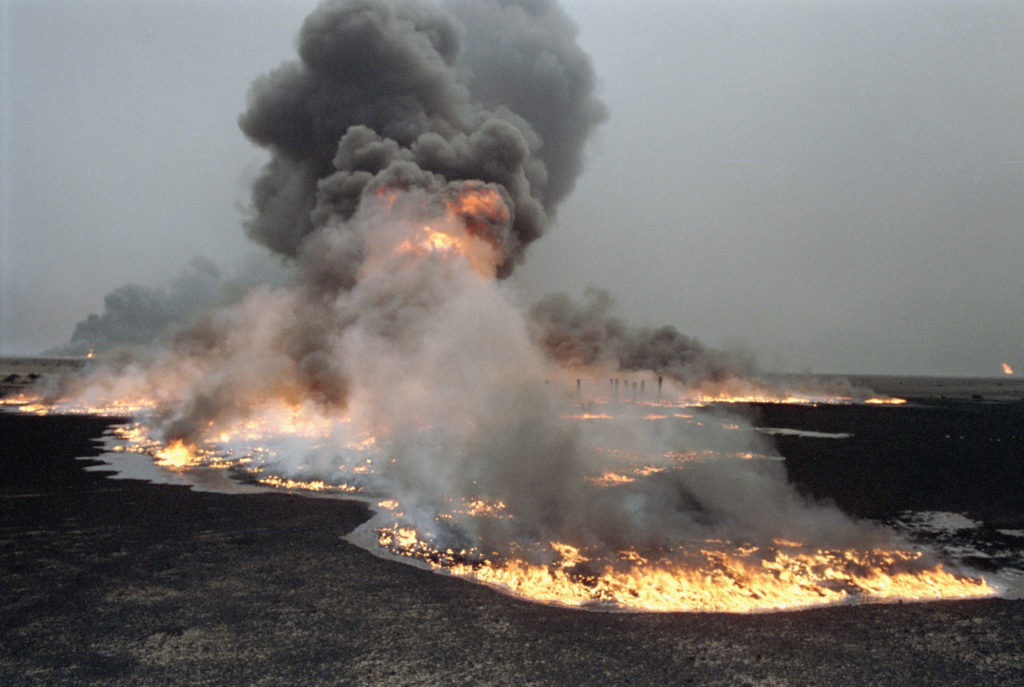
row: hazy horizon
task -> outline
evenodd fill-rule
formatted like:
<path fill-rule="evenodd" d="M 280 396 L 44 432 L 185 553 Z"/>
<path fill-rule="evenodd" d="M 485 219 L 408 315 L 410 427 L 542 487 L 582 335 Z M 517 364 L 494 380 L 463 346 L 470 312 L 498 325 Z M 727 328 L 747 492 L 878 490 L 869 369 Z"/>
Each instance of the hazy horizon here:
<path fill-rule="evenodd" d="M 1024 7 L 1006 2 L 637 2 L 629 6 L 573 0 L 561 4 L 579 27 L 579 42 L 592 57 L 609 117 L 586 150 L 585 169 L 545 236 L 531 245 L 511 281 L 529 303 L 554 290 L 578 297 L 589 284 L 610 291 L 622 316 L 639 325 L 670 324 L 708 344 L 753 355 L 764 370 L 851 374 L 1001 375 L 1001 362 L 1024 369 L 1023 270 L 1024 218 Z M 160 288 L 176 278 L 193 256 L 205 256 L 229 270 L 260 250 L 241 228 L 251 182 L 267 155 L 245 139 L 237 124 L 251 81 L 293 56 L 297 30 L 316 2 L 207 3 L 170 0 L 142 4 L 3 0 L 3 225 L 0 234 L 0 355 L 32 355 L 67 342 L 77 321 L 102 310 L 104 295 L 127 282 Z"/>

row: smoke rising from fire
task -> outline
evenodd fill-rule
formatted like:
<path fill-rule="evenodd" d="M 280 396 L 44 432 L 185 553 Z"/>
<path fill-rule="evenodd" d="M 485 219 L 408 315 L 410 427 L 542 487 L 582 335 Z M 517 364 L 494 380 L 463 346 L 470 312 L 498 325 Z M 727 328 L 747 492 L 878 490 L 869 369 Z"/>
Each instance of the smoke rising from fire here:
<path fill-rule="evenodd" d="M 272 155 L 253 188 L 253 214 L 246 227 L 251 238 L 284 257 L 291 269 L 287 283 L 248 285 L 228 298 L 216 297 L 216 273 L 199 265 L 211 285 L 183 301 L 214 307 L 155 307 L 176 333 L 146 360 L 124 360 L 60 391 L 86 399 L 145 397 L 158 408 L 153 422 L 163 439 L 198 448 L 278 410 L 332 427 L 314 442 L 300 442 L 265 466 L 279 476 L 336 480 L 353 441 L 373 444 L 378 459 L 367 487 L 398 499 L 405 519 L 441 547 L 479 546 L 484 551 L 541 562 L 551 551 L 531 544 L 557 541 L 608 554 L 711 541 L 768 547 L 781 535 L 810 547 L 876 544 L 885 534 L 799 496 L 766 442 L 741 420 L 705 413 L 701 422 L 649 421 L 639 403 L 601 424 L 578 421 L 583 400 L 571 392 L 574 377 L 600 371 L 645 371 L 683 385 L 719 384 L 749 374 L 748 367 L 670 328 L 635 329 L 612 315 L 609 295 L 592 290 L 581 304 L 553 295 L 526 312 L 502 279 L 522 260 L 582 168 L 582 148 L 588 133 L 603 118 L 589 61 L 574 42 L 574 27 L 554 4 L 540 0 L 451 1 L 441 8 L 407 2 L 357 0 L 324 3 L 306 20 L 298 40 L 299 61 L 285 64 L 255 83 L 240 127 Z M 159 293 L 136 290 L 81 326 L 83 340 L 130 321 L 136 304 L 160 301 Z M 458 502 L 501 504 L 501 518 L 443 518 Z M 631 475 L 611 487 L 600 476 L 625 468 Z"/>
<path fill-rule="evenodd" d="M 464 179 L 493 186 L 504 198 L 512 221 L 484 227 L 499 252 L 498 275 L 506 276 L 523 257 L 526 247 L 540 235 L 582 168 L 583 146 L 591 130 L 607 116 L 594 94 L 595 79 L 590 60 L 575 42 L 576 27 L 554 2 L 448 2 L 443 8 L 410 2 L 362 0 L 325 2 L 306 19 L 298 38 L 299 59 L 283 64 L 251 85 L 248 107 L 238 121 L 245 134 L 272 154 L 254 184 L 247 233 L 258 243 L 299 264 L 298 279 L 307 289 L 329 293 L 352 288 L 365 252 L 359 237 L 340 234 L 338 230 L 355 212 L 366 192 L 417 188 L 448 194 Z M 149 344 L 163 331 L 186 324 L 216 298 L 196 293 L 185 299 L 176 284 L 168 292 L 145 287 L 123 286 L 107 297 L 104 312 L 80 323 L 65 353 L 103 350 L 117 344 Z"/>
<path fill-rule="evenodd" d="M 115 289 L 104 298 L 103 314 L 92 314 L 78 322 L 68 343 L 52 350 L 50 354 L 84 356 L 89 351 L 108 351 L 119 348 L 127 353 L 130 348 L 168 345 L 185 328 L 204 313 L 239 302 L 251 290 L 260 285 L 282 286 L 288 278 L 288 272 L 279 262 L 260 255 L 252 255 L 243 260 L 240 267 L 228 274 L 209 258 L 194 257 L 166 287 L 154 287 L 128 283 Z"/>
<path fill-rule="evenodd" d="M 689 386 L 694 386 L 750 376 L 752 369 L 734 356 L 707 348 L 697 340 L 682 334 L 672 326 L 652 328 L 633 327 L 611 313 L 612 299 L 606 291 L 591 287 L 586 291 L 583 303 L 576 303 L 564 294 L 551 294 L 532 307 L 530 313 L 538 343 L 556 360 L 563 365 L 581 367 L 607 366 L 624 371 L 650 371 L 658 375 L 664 375 Z"/>
<path fill-rule="evenodd" d="M 490 2 L 448 3 L 443 9 L 409 2 L 326 2 L 305 21 L 298 39 L 299 61 L 283 65 L 253 84 L 247 110 L 239 120 L 244 133 L 273 153 L 253 190 L 254 215 L 246 225 L 250 236 L 271 249 L 292 257 L 307 237 L 334 217 L 351 218 L 366 187 L 375 179 L 400 187 L 441 185 L 464 178 L 500 185 L 514 215 L 505 235 L 496 238 L 502 253 L 499 271 L 506 275 L 522 257 L 526 247 L 543 233 L 551 212 L 570 189 L 581 168 L 581 148 L 591 128 L 605 117 L 603 108 L 593 95 L 594 77 L 590 61 L 574 42 L 575 28 L 561 10 L 551 2 Z"/>
<path fill-rule="evenodd" d="M 146 343 L 159 330 L 162 347 L 143 360 L 118 359 L 110 375 L 97 375 L 72 392 L 87 396 L 157 396 L 164 439 L 199 442 L 217 428 L 258 414 L 270 400 L 324 414 L 346 413 L 366 432 L 390 436 L 402 484 L 433 480 L 428 489 L 409 487 L 417 495 L 450 493 L 466 475 L 485 496 L 508 498 L 522 525 L 533 511 L 544 528 L 566 529 L 551 518 L 581 517 L 567 486 L 596 467 L 580 431 L 552 419 L 566 412 L 540 381 L 567 379 L 566 369 L 648 370 L 686 384 L 717 381 L 746 373 L 740 364 L 669 327 L 637 330 L 611 316 L 609 296 L 593 290 L 581 307 L 563 296 L 549 296 L 525 315 L 493 277 L 506 275 L 540 233 L 581 170 L 583 143 L 606 112 L 594 95 L 595 78 L 589 60 L 575 42 L 575 27 L 552 1 L 449 2 L 441 8 L 408 2 L 356 0 L 324 2 L 304 23 L 298 39 L 299 61 L 285 63 L 253 84 L 241 128 L 272 155 L 253 187 L 253 214 L 246 228 L 254 240 L 287 257 L 292 275 L 285 285 L 247 285 L 224 295 L 214 266 L 200 262 L 168 291 L 126 286 L 107 299 L 107 311 L 80 324 L 73 344 Z M 621 427 L 621 438 L 602 438 L 626 451 L 664 453 L 673 441 Z M 435 244 L 422 245 L 426 229 L 460 244 L 454 260 Z M 441 443 L 423 455 L 424 427 Z M 441 455 L 459 464 L 454 472 L 437 464 Z"/>
<path fill-rule="evenodd" d="M 102 315 L 93 314 L 77 324 L 68 346 L 69 351 L 81 355 L 91 348 L 107 349 L 116 345 L 145 345 L 150 343 L 167 329 L 179 328 L 188 323 L 196 311 L 213 304 L 221 281 L 220 271 L 216 264 L 207 259 L 195 258 L 170 285 L 169 289 L 159 289 L 132 284 L 119 287 L 104 298 L 104 311 Z"/>

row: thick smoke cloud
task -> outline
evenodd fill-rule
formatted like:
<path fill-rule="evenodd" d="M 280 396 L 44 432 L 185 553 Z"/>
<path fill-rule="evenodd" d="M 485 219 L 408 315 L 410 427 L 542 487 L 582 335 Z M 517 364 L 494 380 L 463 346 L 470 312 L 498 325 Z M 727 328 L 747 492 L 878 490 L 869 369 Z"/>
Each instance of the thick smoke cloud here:
<path fill-rule="evenodd" d="M 214 305 L 217 301 L 222 283 L 220 270 L 214 262 L 204 258 L 194 258 L 176 279 L 166 288 L 150 287 L 134 284 L 119 287 L 104 297 L 104 310 L 102 314 L 91 314 L 77 324 L 68 345 L 54 352 L 66 355 L 84 355 L 91 350 L 105 350 L 118 345 L 148 345 L 184 326 L 199 312 Z"/>
<path fill-rule="evenodd" d="M 406 295 L 395 287 L 382 301 L 363 308 L 349 295 L 366 271 L 376 226 L 391 223 L 383 208 L 411 223 L 455 212 L 470 234 L 493 247 L 494 276 L 507 276 L 541 232 L 582 169 L 583 143 L 606 112 L 594 96 L 595 78 L 589 59 L 575 43 L 576 28 L 555 3 L 537 0 L 450 1 L 442 7 L 385 0 L 326 1 L 306 19 L 298 36 L 298 57 L 254 82 L 240 124 L 244 133 L 272 154 L 253 187 L 249 236 L 290 262 L 293 278 L 286 291 L 247 289 L 232 301 L 219 294 L 215 267 L 201 262 L 167 292 L 133 286 L 120 288 L 107 298 L 105 313 L 80 323 L 71 346 L 102 349 L 118 344 L 171 343 L 171 357 L 201 359 L 210 372 L 195 380 L 185 402 L 167 415 L 168 438 L 190 438 L 208 423 L 246 416 L 255 399 L 282 395 L 328 408 L 348 408 L 352 372 L 337 347 L 347 328 L 372 321 L 375 311 L 394 336 L 405 335 L 395 313 L 402 312 Z M 556 363 L 569 367 L 609 366 L 626 371 L 649 370 L 686 384 L 714 382 L 746 372 L 732 360 L 669 327 L 636 330 L 611 315 L 608 295 L 592 292 L 581 307 L 562 295 L 547 298 L 532 310 L 533 337 Z M 467 190 L 489 192 L 500 201 L 501 212 L 453 207 Z M 398 197 L 413 198 L 418 207 L 390 208 Z M 238 344 L 238 330 L 261 333 Z M 230 311 L 203 308 L 241 302 Z M 254 378 L 249 366 L 266 370 Z"/>
<path fill-rule="evenodd" d="M 463 178 L 499 185 L 514 214 L 507 235 L 493 237 L 503 253 L 498 273 L 509 274 L 527 246 L 541 235 L 558 202 L 570 190 L 581 167 L 581 151 L 590 129 L 604 118 L 604 109 L 593 96 L 594 78 L 590 61 L 574 42 L 575 28 L 561 10 L 549 2 L 453 2 L 441 8 L 410 3 L 361 0 L 325 3 L 306 20 L 298 38 L 299 61 L 286 64 L 254 83 L 240 127 L 252 139 L 273 154 L 253 188 L 253 215 L 246 225 L 251 238 L 289 257 L 298 254 L 305 238 L 334 217 L 351 218 L 370 180 L 397 187 L 436 187 Z"/>
<path fill-rule="evenodd" d="M 689 386 L 698 386 L 707 382 L 714 383 L 737 377 L 747 376 L 753 371 L 735 358 L 723 352 L 707 348 L 697 340 L 682 334 L 669 325 L 653 328 L 634 327 L 612 314 L 613 301 L 608 292 L 590 287 L 580 304 L 564 294 L 552 294 L 539 301 L 530 311 L 535 339 L 551 358 L 563 365 L 582 368 L 605 367 L 625 371 L 648 370 L 668 377 Z"/>
<path fill-rule="evenodd" d="M 543 199 L 545 210 L 552 214 L 556 205 L 571 191 L 583 165 L 582 149 L 594 126 L 606 118 L 606 109 L 593 96 L 595 77 L 589 58 L 575 42 L 577 31 L 572 22 L 556 4 L 543 0 L 529 2 L 450 0 L 447 5 L 454 9 L 466 27 L 461 61 L 470 71 L 466 79 L 473 96 L 490 108 L 507 107 L 527 120 L 540 136 L 542 144 L 537 154 L 546 166 L 547 174 Z"/>
<path fill-rule="evenodd" d="M 583 145 L 592 128 L 606 117 L 604 108 L 594 95 L 595 80 L 590 60 L 575 42 L 576 29 L 560 8 L 550 1 L 448 3 L 445 8 L 384 0 L 325 1 L 305 22 L 298 37 L 298 60 L 284 64 L 255 82 L 239 124 L 246 135 L 269 150 L 272 156 L 254 183 L 247 232 L 255 241 L 296 263 L 296 280 L 309 290 L 312 299 L 351 289 L 366 253 L 361 236 L 343 228 L 367 194 L 419 187 L 440 194 L 453 192 L 464 179 L 496 187 L 511 214 L 510 222 L 476 224 L 499 251 L 498 276 L 507 275 L 543 229 L 581 170 Z M 185 325 L 206 306 L 227 300 L 214 295 L 215 266 L 204 261 L 166 290 L 133 285 L 118 288 L 105 298 L 105 311 L 79 323 L 70 344 L 59 351 L 67 354 L 164 341 L 168 333 Z M 209 317 L 194 331 L 180 335 L 192 346 L 210 337 Z M 317 336 L 297 334 L 296 352 L 318 349 Z M 309 314 L 312 321 L 323 323 L 331 313 Z M 325 323 L 299 329 L 325 330 Z"/>

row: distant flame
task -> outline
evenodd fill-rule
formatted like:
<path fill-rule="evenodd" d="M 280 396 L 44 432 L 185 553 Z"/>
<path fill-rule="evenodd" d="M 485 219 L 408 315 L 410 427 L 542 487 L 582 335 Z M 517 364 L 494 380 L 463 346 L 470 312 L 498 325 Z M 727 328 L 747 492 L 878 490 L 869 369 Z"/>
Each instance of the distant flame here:
<path fill-rule="evenodd" d="M 1014 371 L 1008 363 L 1004 362 L 1001 364 L 1004 375 L 1013 375 Z"/>

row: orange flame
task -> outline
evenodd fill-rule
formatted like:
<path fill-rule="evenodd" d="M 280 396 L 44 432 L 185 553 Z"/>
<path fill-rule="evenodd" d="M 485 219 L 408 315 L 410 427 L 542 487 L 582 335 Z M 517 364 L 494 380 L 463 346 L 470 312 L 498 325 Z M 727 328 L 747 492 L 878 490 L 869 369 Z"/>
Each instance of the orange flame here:
<path fill-rule="evenodd" d="M 472 550 L 434 550 L 412 526 L 377 529 L 378 543 L 392 553 L 425 561 L 432 569 L 492 586 L 507 593 L 537 602 L 566 606 L 607 608 L 613 610 L 747 612 L 759 612 L 812 607 L 852 600 L 873 602 L 986 597 L 995 593 L 985 580 L 953 574 L 939 565 L 925 566 L 920 553 L 878 550 L 866 551 L 798 550 L 799 545 L 780 540 L 777 548 L 762 550 L 751 546 L 722 549 L 722 542 L 710 542 L 698 552 L 681 551 L 648 556 L 632 550 L 617 552 L 615 560 L 599 559 L 568 543 L 550 542 L 547 549 L 555 561 L 542 565 L 515 558 L 504 560 L 494 554 L 487 556 Z"/>
<path fill-rule="evenodd" d="M 154 457 L 158 465 L 174 469 L 181 469 L 198 463 L 198 458 L 192 449 L 180 440 L 174 440 L 165 447 L 155 452 Z"/>
<path fill-rule="evenodd" d="M 449 259 L 457 258 L 465 260 L 476 273 L 493 279 L 502 258 L 501 248 L 510 218 L 510 213 L 498 190 L 479 183 L 466 183 L 444 196 L 442 214 L 407 234 L 393 245 L 394 253 L 416 257 L 440 256 Z M 384 209 L 389 212 L 394 204 L 395 192 L 381 189 L 377 195 L 384 200 Z M 364 268 L 378 266 L 383 258 L 370 259 L 364 264 Z"/>
<path fill-rule="evenodd" d="M 420 230 L 426 235 L 421 237 L 405 240 L 396 245 L 396 250 L 401 253 L 411 253 L 419 256 L 423 256 L 433 253 L 449 253 L 465 256 L 468 252 L 458 237 L 434 228 L 429 225 L 423 225 Z"/>
<path fill-rule="evenodd" d="M 1002 370 L 1005 375 L 1013 375 L 1014 371 L 1010 365 L 1005 362 L 1001 362 Z"/>
<path fill-rule="evenodd" d="M 456 194 L 449 196 L 446 200 L 447 209 L 450 214 L 461 218 L 470 234 L 484 237 L 491 241 L 497 241 L 491 228 L 507 226 L 510 219 L 510 213 L 500 193 L 494 188 L 478 183 L 469 182 L 461 186 Z"/>

